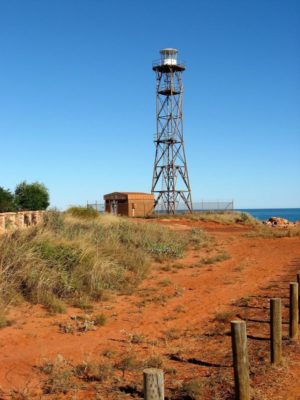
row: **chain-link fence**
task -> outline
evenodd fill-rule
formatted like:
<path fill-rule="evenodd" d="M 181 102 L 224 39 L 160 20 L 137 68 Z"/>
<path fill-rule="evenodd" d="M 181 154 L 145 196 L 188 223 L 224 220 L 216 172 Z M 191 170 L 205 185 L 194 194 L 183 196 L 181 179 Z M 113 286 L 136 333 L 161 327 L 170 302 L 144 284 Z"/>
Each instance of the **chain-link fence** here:
<path fill-rule="evenodd" d="M 234 201 L 232 200 L 230 201 L 202 201 L 193 203 L 193 211 L 197 212 L 198 211 L 209 211 L 213 212 L 221 211 L 219 212 L 230 211 L 234 211 Z M 102 213 L 105 211 L 105 207 L 104 203 L 97 202 L 93 203 L 87 203 L 87 208 L 92 208 Z M 179 203 L 177 209 L 177 213 L 181 213 L 189 210 L 184 203 Z M 163 213 L 164 211 L 157 206 L 155 212 Z"/>
<path fill-rule="evenodd" d="M 206 201 L 194 202 L 193 205 L 193 211 L 233 211 L 234 209 L 234 201 L 232 200 L 230 201 Z M 180 211 L 186 211 L 187 209 L 186 205 L 180 203 L 178 206 L 177 210 Z"/>
<path fill-rule="evenodd" d="M 87 208 L 91 208 L 103 213 L 105 210 L 105 208 L 104 203 L 100 203 L 96 202 L 94 203 L 87 203 Z"/>

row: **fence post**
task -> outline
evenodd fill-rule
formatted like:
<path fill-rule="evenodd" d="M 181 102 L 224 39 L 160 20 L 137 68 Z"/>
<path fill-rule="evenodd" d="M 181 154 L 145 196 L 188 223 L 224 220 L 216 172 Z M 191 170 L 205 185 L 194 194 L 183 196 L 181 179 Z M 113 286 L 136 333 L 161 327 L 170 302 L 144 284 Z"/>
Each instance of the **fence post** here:
<path fill-rule="evenodd" d="M 163 371 L 160 369 L 152 368 L 148 368 L 143 371 L 144 385 L 144 400 L 164 400 L 164 378 Z"/>
<path fill-rule="evenodd" d="M 271 352 L 271 364 L 278 364 L 281 362 L 282 346 L 282 320 L 281 299 L 279 298 L 274 298 L 270 300 L 270 320 Z"/>
<path fill-rule="evenodd" d="M 250 400 L 249 372 L 249 366 L 247 344 L 246 324 L 245 321 L 231 321 L 231 328 L 232 346 L 233 360 L 235 383 L 235 392 L 237 400 Z"/>
<path fill-rule="evenodd" d="M 299 315 L 298 296 L 298 283 L 296 282 L 291 282 L 290 285 L 290 296 L 289 317 L 289 335 L 291 340 L 297 339 L 298 335 L 298 319 Z"/>

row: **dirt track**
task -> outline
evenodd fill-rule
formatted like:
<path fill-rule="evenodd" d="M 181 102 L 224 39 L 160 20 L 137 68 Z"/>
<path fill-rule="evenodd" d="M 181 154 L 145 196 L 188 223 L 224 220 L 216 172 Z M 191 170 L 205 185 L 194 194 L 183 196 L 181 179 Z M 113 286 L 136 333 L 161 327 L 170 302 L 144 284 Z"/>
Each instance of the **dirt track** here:
<path fill-rule="evenodd" d="M 13 398 L 9 392 L 14 389 L 16 398 L 21 398 L 21 392 L 31 398 L 59 398 L 60 394 L 41 394 L 41 382 L 47 378 L 37 367 L 60 354 L 73 365 L 80 363 L 85 360 L 109 360 L 102 352 L 110 350 L 109 362 L 117 365 L 125 354 L 135 354 L 137 359 L 144 360 L 152 356 L 163 360 L 166 373 L 167 396 L 174 399 L 181 382 L 193 378 L 201 378 L 205 384 L 199 399 L 218 399 L 223 394 L 223 398 L 231 398 L 232 376 L 230 338 L 227 334 L 229 327 L 229 319 L 235 317 L 248 318 L 248 324 L 250 360 L 253 366 L 251 378 L 255 399 L 300 399 L 300 385 L 296 379 L 300 371 L 299 347 L 284 345 L 284 353 L 287 357 L 283 367 L 274 370 L 268 366 L 268 297 L 280 296 L 287 305 L 288 281 L 294 280 L 296 272 L 300 269 L 300 237 L 275 239 L 250 238 L 245 235 L 249 229 L 241 225 L 230 226 L 211 223 L 190 222 L 165 220 L 161 222 L 179 231 L 193 227 L 202 227 L 215 238 L 217 252 L 227 252 L 231 258 L 212 264 L 197 266 L 200 260 L 207 256 L 207 249 L 190 251 L 180 262 L 154 265 L 152 274 L 133 294 L 113 296 L 107 301 L 95 305 L 94 314 L 102 312 L 107 316 L 107 324 L 94 331 L 63 333 L 60 327 L 72 323 L 71 316 L 83 314 L 81 310 L 69 309 L 67 314 L 51 316 L 40 306 L 22 305 L 11 310 L 9 318 L 15 321 L 14 325 L 0 330 L 0 386 L 3 392 L 2 398 Z M 116 368 L 115 379 L 102 384 L 88 383 L 86 388 L 78 387 L 69 391 L 63 398 L 94 398 L 97 390 L 99 399 L 117 399 L 140 398 L 141 371 L 128 368 L 123 379 L 121 371 Z M 220 382 L 215 389 L 210 387 L 219 376 Z M 284 308 L 284 320 L 287 321 L 287 308 Z M 284 323 L 284 335 L 288 326 Z"/>

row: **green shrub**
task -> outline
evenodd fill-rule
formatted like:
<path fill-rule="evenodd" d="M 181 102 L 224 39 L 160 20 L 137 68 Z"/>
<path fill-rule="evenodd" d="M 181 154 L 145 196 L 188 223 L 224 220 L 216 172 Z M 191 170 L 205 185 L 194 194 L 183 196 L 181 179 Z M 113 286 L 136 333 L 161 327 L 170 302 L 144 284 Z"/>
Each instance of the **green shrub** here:
<path fill-rule="evenodd" d="M 99 212 L 96 210 L 92 208 L 83 207 L 77 206 L 73 206 L 75 207 L 70 207 L 66 212 L 73 216 L 74 217 L 76 217 L 84 219 L 94 219 L 98 217 L 99 216 Z"/>

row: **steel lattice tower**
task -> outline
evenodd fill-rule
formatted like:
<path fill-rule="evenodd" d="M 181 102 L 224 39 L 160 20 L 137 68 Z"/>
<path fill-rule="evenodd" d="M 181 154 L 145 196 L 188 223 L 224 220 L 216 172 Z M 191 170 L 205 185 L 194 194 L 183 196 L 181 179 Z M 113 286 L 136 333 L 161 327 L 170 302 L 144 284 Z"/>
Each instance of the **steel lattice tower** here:
<path fill-rule="evenodd" d="M 156 109 L 157 131 L 156 136 L 154 141 L 156 148 L 151 192 L 155 195 L 155 207 L 160 209 L 168 213 L 174 214 L 181 200 L 190 212 L 192 211 L 192 203 L 191 192 L 184 146 L 183 129 L 182 99 L 183 95 L 182 73 L 185 69 L 185 66 L 179 62 L 177 56 L 179 52 L 175 49 L 167 48 L 160 51 L 161 57 L 159 61 L 153 63 L 153 69 L 156 74 Z"/>

